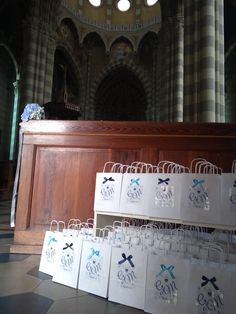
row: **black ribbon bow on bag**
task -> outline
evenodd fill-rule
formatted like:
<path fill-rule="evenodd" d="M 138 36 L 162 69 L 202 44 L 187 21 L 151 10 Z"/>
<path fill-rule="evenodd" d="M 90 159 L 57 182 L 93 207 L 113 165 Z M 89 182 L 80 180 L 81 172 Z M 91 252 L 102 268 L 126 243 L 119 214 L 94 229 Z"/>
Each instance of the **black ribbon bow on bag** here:
<path fill-rule="evenodd" d="M 101 183 L 104 184 L 108 181 L 115 181 L 111 176 L 110 178 L 104 177 L 104 181 Z"/>
<path fill-rule="evenodd" d="M 122 253 L 123 260 L 119 261 L 118 264 L 121 264 L 125 262 L 126 261 L 128 261 L 130 263 L 131 267 L 134 267 L 134 265 L 132 261 L 130 260 L 134 257 L 131 255 L 130 254 L 127 258 L 125 253 Z"/>
<path fill-rule="evenodd" d="M 65 250 L 69 248 L 72 250 L 73 250 L 73 243 L 70 244 L 66 243 L 66 247 L 63 248 L 63 250 Z"/>
<path fill-rule="evenodd" d="M 168 181 L 170 181 L 170 178 L 162 179 L 163 178 L 158 178 L 158 184 L 163 184 L 164 182 L 167 186 L 168 185 Z"/>
<path fill-rule="evenodd" d="M 205 280 L 201 283 L 201 287 L 205 286 L 206 285 L 210 282 L 213 286 L 215 289 L 215 290 L 219 290 L 219 287 L 215 284 L 216 280 L 216 279 L 217 278 L 213 277 L 210 279 L 203 275 L 202 278 L 202 280 Z"/>

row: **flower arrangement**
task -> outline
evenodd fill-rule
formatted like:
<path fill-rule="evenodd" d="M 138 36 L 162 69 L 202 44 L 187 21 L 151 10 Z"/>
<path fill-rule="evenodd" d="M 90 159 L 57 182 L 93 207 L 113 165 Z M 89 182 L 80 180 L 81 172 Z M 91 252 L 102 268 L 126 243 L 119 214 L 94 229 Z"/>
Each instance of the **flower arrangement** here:
<path fill-rule="evenodd" d="M 24 122 L 26 122 L 30 120 L 40 120 L 45 118 L 45 115 L 44 108 L 39 105 L 40 104 L 34 103 L 29 103 L 28 105 L 27 103 L 22 114 L 21 115 L 21 120 Z"/>

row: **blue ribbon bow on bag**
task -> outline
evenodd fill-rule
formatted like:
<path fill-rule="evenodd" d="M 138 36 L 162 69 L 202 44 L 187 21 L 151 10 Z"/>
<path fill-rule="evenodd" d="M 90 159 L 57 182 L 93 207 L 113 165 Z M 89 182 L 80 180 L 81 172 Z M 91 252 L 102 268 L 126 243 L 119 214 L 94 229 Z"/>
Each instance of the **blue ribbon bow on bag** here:
<path fill-rule="evenodd" d="M 94 250 L 94 248 L 91 248 L 92 253 L 91 254 L 88 258 L 89 259 L 90 259 L 95 255 L 99 257 L 100 255 L 100 251 L 98 250 Z"/>
<path fill-rule="evenodd" d="M 56 238 L 52 236 L 49 236 L 48 246 L 49 245 L 52 243 L 50 242 L 57 242 Z"/>
<path fill-rule="evenodd" d="M 193 186 L 192 187 L 194 188 L 199 185 L 202 190 L 204 190 L 203 186 L 201 185 L 206 181 L 204 180 L 193 179 Z"/>
<path fill-rule="evenodd" d="M 140 179 L 141 178 L 136 178 L 138 179 L 131 179 L 131 181 L 130 185 L 131 185 L 135 184 L 140 185 L 139 183 Z"/>
<path fill-rule="evenodd" d="M 203 287 L 209 283 L 210 282 L 213 286 L 215 289 L 215 290 L 219 290 L 219 287 L 215 284 L 216 280 L 216 279 L 217 278 L 213 277 L 210 279 L 203 275 L 202 278 L 203 282 L 201 283 L 201 287 Z"/>
<path fill-rule="evenodd" d="M 134 267 L 134 265 L 132 261 L 130 260 L 134 257 L 131 255 L 130 254 L 127 258 L 125 253 L 122 253 L 123 260 L 119 261 L 118 264 L 120 264 L 120 265 L 124 263 L 126 261 L 128 261 L 130 263 L 131 267 Z"/>
<path fill-rule="evenodd" d="M 172 279 L 175 279 L 175 277 L 173 273 L 172 272 L 174 268 L 174 267 L 175 266 L 171 265 L 168 267 L 167 267 L 163 264 L 159 265 L 161 266 L 161 270 L 159 274 L 156 276 L 160 276 L 164 273 L 163 272 L 167 271 Z"/>

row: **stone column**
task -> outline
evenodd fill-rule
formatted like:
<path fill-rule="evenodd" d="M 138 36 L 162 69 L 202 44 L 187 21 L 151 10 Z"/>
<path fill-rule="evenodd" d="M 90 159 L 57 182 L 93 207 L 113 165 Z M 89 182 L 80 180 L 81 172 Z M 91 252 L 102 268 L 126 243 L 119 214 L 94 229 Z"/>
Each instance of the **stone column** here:
<path fill-rule="evenodd" d="M 161 48 L 161 60 L 160 64 L 161 68 L 160 75 L 160 121 L 166 121 L 179 122 L 183 121 L 183 67 L 184 63 L 183 54 L 183 43 L 184 35 L 183 26 L 184 22 L 183 11 L 183 4 L 181 0 L 173 2 L 169 0 L 165 1 L 161 1 L 162 15 L 162 27 L 159 35 Z"/>
<path fill-rule="evenodd" d="M 224 37 L 223 14 L 223 0 L 184 0 L 185 10 L 185 37 L 184 56 L 185 60 L 184 65 L 184 121 L 203 122 L 224 122 L 225 117 L 224 108 Z"/>
<path fill-rule="evenodd" d="M 30 13 L 24 23 L 24 50 L 22 56 L 21 97 L 21 106 L 25 106 L 25 103 L 36 102 L 42 104 L 51 100 L 51 94 L 53 74 L 54 55 L 56 43 L 56 22 L 54 14 L 56 15 L 55 5 L 59 2 L 54 0 L 48 1 L 45 0 L 39 1 L 32 0 Z"/>

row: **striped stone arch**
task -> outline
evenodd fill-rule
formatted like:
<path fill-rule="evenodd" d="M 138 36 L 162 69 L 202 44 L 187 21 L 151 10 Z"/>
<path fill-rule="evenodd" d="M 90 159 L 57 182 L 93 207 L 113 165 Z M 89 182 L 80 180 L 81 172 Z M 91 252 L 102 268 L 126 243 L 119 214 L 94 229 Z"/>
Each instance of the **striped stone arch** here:
<path fill-rule="evenodd" d="M 151 86 L 150 82 L 147 76 L 143 70 L 142 68 L 138 67 L 133 63 L 129 62 L 114 62 L 103 69 L 92 85 L 91 87 L 90 94 L 89 102 L 88 106 L 90 113 L 91 116 L 87 118 L 94 119 L 95 117 L 95 104 L 96 92 L 100 84 L 105 78 L 107 76 L 113 71 L 119 68 L 125 68 L 132 72 L 139 79 L 143 86 L 146 96 L 147 105 L 146 112 L 146 120 L 151 120 L 152 97 Z"/>

